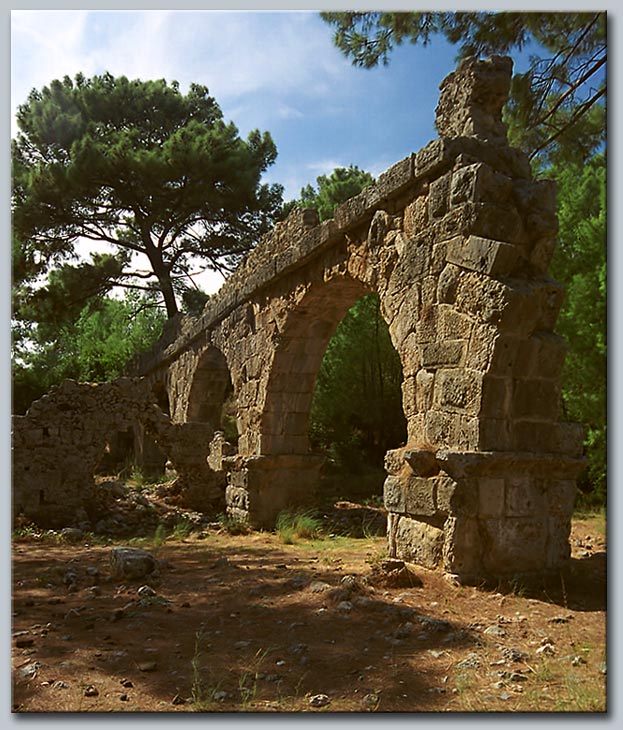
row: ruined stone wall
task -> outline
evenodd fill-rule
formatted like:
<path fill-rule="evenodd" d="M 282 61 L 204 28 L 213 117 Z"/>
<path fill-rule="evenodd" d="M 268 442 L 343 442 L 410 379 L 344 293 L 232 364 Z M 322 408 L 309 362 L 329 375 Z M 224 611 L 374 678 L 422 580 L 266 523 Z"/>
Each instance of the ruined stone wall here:
<path fill-rule="evenodd" d="M 224 510 L 224 472 L 211 470 L 206 462 L 213 430 L 204 424 L 173 424 L 154 402 L 148 381 L 134 378 L 121 378 L 109 383 L 89 384 L 66 380 L 32 405 L 26 415 L 13 418 L 13 516 L 15 521 L 21 516 L 43 527 L 59 527 L 81 524 L 88 526 L 95 518 L 95 485 L 93 477 L 109 443 L 117 434 L 139 423 L 153 437 L 172 462 L 178 473 L 177 491 L 184 492 L 190 505 L 207 511 Z"/>

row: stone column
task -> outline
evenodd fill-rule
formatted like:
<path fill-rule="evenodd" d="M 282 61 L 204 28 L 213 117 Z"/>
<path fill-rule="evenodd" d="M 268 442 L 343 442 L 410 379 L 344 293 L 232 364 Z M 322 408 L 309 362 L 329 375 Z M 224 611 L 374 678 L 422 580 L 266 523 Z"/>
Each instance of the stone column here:
<path fill-rule="evenodd" d="M 385 505 L 391 515 L 388 535 L 390 555 L 434 569 L 440 568 L 467 583 L 487 578 L 542 573 L 559 568 L 570 555 L 568 537 L 575 496 L 575 479 L 585 463 L 581 458 L 513 452 L 463 452 L 448 450 L 432 451 L 403 448 L 388 452 L 386 463 L 388 474 L 384 487 Z"/>
<path fill-rule="evenodd" d="M 326 458 L 313 454 L 295 455 L 283 454 L 282 455 L 232 456 L 223 458 L 222 462 L 227 475 L 226 502 L 228 516 L 247 523 L 256 528 L 273 528 L 279 513 L 287 509 L 294 510 L 312 504 L 319 479 L 319 471 Z"/>

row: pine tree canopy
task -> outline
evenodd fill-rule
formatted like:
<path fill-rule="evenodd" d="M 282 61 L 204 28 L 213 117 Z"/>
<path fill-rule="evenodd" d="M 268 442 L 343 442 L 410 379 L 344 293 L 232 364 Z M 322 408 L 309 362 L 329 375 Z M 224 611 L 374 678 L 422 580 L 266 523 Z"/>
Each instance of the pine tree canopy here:
<path fill-rule="evenodd" d="M 257 242 L 261 234 L 270 228 L 281 205 L 282 186 L 261 184 L 261 174 L 276 160 L 277 150 L 268 132 L 252 131 L 245 142 L 233 123 L 225 123 L 220 108 L 205 86 L 193 84 L 184 96 L 176 82 L 131 80 L 106 74 L 88 79 L 82 75 L 55 81 L 40 91 L 33 90 L 17 114 L 19 132 L 12 144 L 13 180 L 12 206 L 14 238 L 18 243 L 22 282 L 58 269 L 60 275 L 48 279 L 48 291 L 61 279 L 66 290 L 72 280 L 81 281 L 80 292 L 70 287 L 77 297 L 75 304 L 84 303 L 85 276 L 92 277 L 96 291 L 103 292 L 117 286 L 160 292 L 169 318 L 178 312 L 178 300 L 193 284 L 189 276 L 197 265 L 227 272 Z M 93 257 L 89 264 L 70 264 L 89 242 L 112 244 L 115 262 L 105 256 Z"/>

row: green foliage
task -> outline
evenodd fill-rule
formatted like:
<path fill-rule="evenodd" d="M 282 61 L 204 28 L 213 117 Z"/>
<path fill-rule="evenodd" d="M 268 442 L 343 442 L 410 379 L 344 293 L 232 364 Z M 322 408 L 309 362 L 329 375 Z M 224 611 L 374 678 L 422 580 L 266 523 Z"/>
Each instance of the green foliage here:
<path fill-rule="evenodd" d="M 183 519 L 175 523 L 171 535 L 174 540 L 182 541 L 188 538 L 195 528 L 194 529 L 193 523 L 186 519 Z"/>
<path fill-rule="evenodd" d="M 32 401 L 45 393 L 53 385 L 68 377 L 85 382 L 101 382 L 120 376 L 131 359 L 139 353 L 149 348 L 160 336 L 165 319 L 164 313 L 143 297 L 132 291 L 124 300 L 108 298 L 102 299 L 97 308 L 84 307 L 75 321 L 61 324 L 55 333 L 47 321 L 40 325 L 22 320 L 14 330 L 13 387 L 13 413 L 24 413 Z"/>
<path fill-rule="evenodd" d="M 321 221 L 330 219 L 333 215 L 337 206 L 360 192 L 365 188 L 374 183 L 374 178 L 367 172 L 361 170 L 356 166 L 351 165 L 347 168 L 337 168 L 328 176 L 324 175 L 317 177 L 317 191 L 312 185 L 308 185 L 301 190 L 301 198 L 298 204 L 302 207 L 312 207 L 317 209 Z"/>
<path fill-rule="evenodd" d="M 402 370 L 399 357 L 393 346 L 387 327 L 380 312 L 378 295 L 372 293 L 362 298 L 353 306 L 339 326 L 327 349 L 319 372 L 311 410 L 311 438 L 313 444 L 328 450 L 336 464 L 349 469 L 357 469 L 363 461 L 378 462 L 389 448 L 394 448 L 404 441 L 406 436 L 406 423 L 402 410 Z"/>
<path fill-rule="evenodd" d="M 131 80 L 106 74 L 87 79 L 79 73 L 73 81 L 67 76 L 38 91 L 34 89 L 16 114 L 20 131 L 12 143 L 13 181 L 12 204 L 14 235 L 22 250 L 15 257 L 22 283 L 63 267 L 56 279 L 50 278 L 46 289 L 61 304 L 68 293 L 70 302 L 81 309 L 86 298 L 109 290 L 114 284 L 159 292 L 170 318 L 178 311 L 178 297 L 188 290 L 194 265 L 228 271 L 272 224 L 281 204 L 281 186 L 260 184 L 261 175 L 276 158 L 276 148 L 269 134 L 252 131 L 245 142 L 233 123 L 225 123 L 219 107 L 204 85 L 192 84 L 186 96 L 181 94 L 177 82 Z M 114 247 L 116 255 L 87 264 L 72 262 L 79 250 L 94 240 Z"/>
<path fill-rule="evenodd" d="M 569 348 L 562 375 L 565 416 L 570 420 L 579 422 L 585 427 L 585 442 L 588 460 L 588 469 L 582 487 L 596 503 L 604 503 L 606 492 L 607 345 L 606 340 L 607 294 L 606 289 L 607 268 L 606 185 L 606 171 L 605 156 L 600 153 L 583 166 L 567 164 L 553 167 L 548 173 L 558 182 L 559 244 L 552 263 L 552 275 L 567 284 L 566 298 L 558 320 L 557 331 L 566 339 Z"/>
<path fill-rule="evenodd" d="M 220 524 L 222 530 L 233 536 L 249 534 L 252 530 L 248 522 L 236 518 L 222 513 L 217 516 L 217 519 Z"/>
<path fill-rule="evenodd" d="M 573 147 L 579 158 L 593 153 L 605 139 L 605 112 L 606 14 L 602 12 L 583 13 L 539 12 L 327 12 L 321 13 L 324 20 L 334 27 L 334 43 L 356 65 L 369 69 L 381 62 L 386 64 L 394 47 L 404 42 L 428 44 L 437 35 L 458 46 L 460 57 L 505 54 L 535 47 L 528 71 L 514 77 L 507 114 L 512 142 L 546 165 L 561 147 Z"/>
<path fill-rule="evenodd" d="M 281 540 L 284 544 L 291 544 L 298 539 L 308 540 L 318 538 L 321 532 L 322 526 L 322 522 L 313 511 L 299 511 L 295 512 L 283 511 L 277 516 L 276 527 L 276 531 Z"/>

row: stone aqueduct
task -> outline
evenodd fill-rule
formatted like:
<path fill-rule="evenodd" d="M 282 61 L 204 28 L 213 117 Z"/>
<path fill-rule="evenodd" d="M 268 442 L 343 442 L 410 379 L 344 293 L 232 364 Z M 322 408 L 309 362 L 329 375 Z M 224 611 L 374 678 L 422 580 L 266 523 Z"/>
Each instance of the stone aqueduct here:
<path fill-rule="evenodd" d="M 311 502 L 323 459 L 309 450 L 308 421 L 316 375 L 330 338 L 349 308 L 365 293 L 376 292 L 403 369 L 403 410 L 408 424 L 407 443 L 387 453 L 384 490 L 390 554 L 467 579 L 556 569 L 569 555 L 569 532 L 577 474 L 583 465 L 581 428 L 560 421 L 560 372 L 567 347 L 553 331 L 564 289 L 546 274 L 556 239 L 555 192 L 549 183 L 533 181 L 527 157 L 509 146 L 500 113 L 508 95 L 512 62 L 499 57 L 486 60 L 466 59 L 442 84 L 436 119 L 439 138 L 387 170 L 372 187 L 338 207 L 333 219 L 319 224 L 314 210 L 296 210 L 266 237 L 208 302 L 201 316 L 172 321 L 158 347 L 136 364 L 138 378 L 94 386 L 66 383 L 31 408 L 14 426 L 14 507 L 28 514 L 88 508 L 88 492 L 79 478 L 68 492 L 69 474 L 58 476 L 58 461 L 76 464 L 76 453 L 99 458 L 103 432 L 137 419 L 168 449 L 176 466 L 216 504 L 220 500 L 231 515 L 270 527 L 281 509 Z M 234 390 L 239 440 L 236 454 L 220 455 L 214 432 L 225 399 Z M 76 436 L 75 423 L 82 417 L 82 430 L 98 431 L 86 450 L 84 434 Z M 153 393 L 170 407 L 170 420 L 153 402 Z M 66 486 L 60 503 L 50 483 Z"/>

